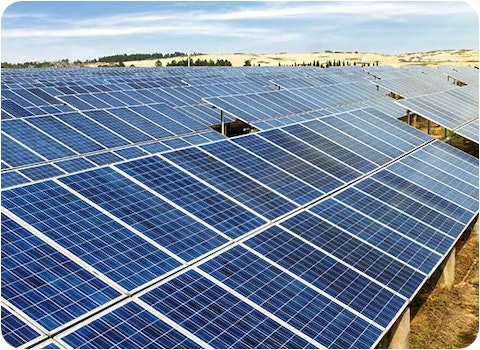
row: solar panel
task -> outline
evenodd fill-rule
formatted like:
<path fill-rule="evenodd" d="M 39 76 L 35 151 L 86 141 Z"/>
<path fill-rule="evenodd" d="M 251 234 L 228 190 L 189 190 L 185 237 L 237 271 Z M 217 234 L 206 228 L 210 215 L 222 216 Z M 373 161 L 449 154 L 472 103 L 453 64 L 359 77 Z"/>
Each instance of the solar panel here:
<path fill-rule="evenodd" d="M 2 257 L 2 296 L 43 327 L 50 331 L 63 326 L 67 323 L 111 301 L 120 295 L 120 293 L 76 263 L 64 256 L 60 252 L 29 232 L 18 224 L 2 214 L 2 250 L 6 256 Z"/>
<path fill-rule="evenodd" d="M 423 274 L 408 266 L 404 263 L 387 255 L 383 252 L 370 245 L 322 220 L 318 217 L 308 212 L 300 212 L 300 213 L 281 223 L 281 226 L 289 230 L 310 242 L 320 249 L 340 259 L 350 266 L 355 268 L 409 299 L 416 291 L 422 283 L 425 277 Z"/>
<path fill-rule="evenodd" d="M 183 212 L 109 168 L 100 169 L 76 175 L 65 177 L 61 181 L 106 210 L 133 227 L 186 261 L 192 260 L 217 248 L 227 242 L 226 238 L 187 215 Z"/>
<path fill-rule="evenodd" d="M 19 347 L 23 346 L 33 340 L 41 338 L 43 335 L 37 330 L 33 328 L 3 306 L 1 308 L 1 322 L 2 334 L 3 338 L 10 346 L 15 347 Z"/>
<path fill-rule="evenodd" d="M 191 270 L 177 277 L 142 295 L 140 299 L 207 343 L 214 348 L 311 348 L 315 346 L 297 335 L 292 331 L 277 322 L 219 286 L 197 272 Z"/>
<path fill-rule="evenodd" d="M 222 194 L 216 191 L 165 161 L 157 157 L 150 157 L 117 165 L 116 167 L 171 201 L 180 206 L 195 216 L 232 238 L 237 238 L 263 225 L 266 221 Z"/>
<path fill-rule="evenodd" d="M 119 307 L 66 335 L 62 336 L 61 340 L 69 346 L 73 348 L 123 348 L 127 349 L 154 348 L 162 348 L 169 349 L 182 348 L 197 349 L 202 347 L 200 345 L 157 317 L 142 306 L 132 301 Z"/>
<path fill-rule="evenodd" d="M 242 295 L 310 337 L 314 339 L 324 346 L 332 348 L 370 348 L 381 332 L 379 328 L 369 323 L 343 306 L 294 278 L 279 268 L 273 266 L 253 253 L 240 246 L 231 249 L 201 265 L 200 268 Z"/>
<path fill-rule="evenodd" d="M 159 277 L 178 267 L 180 263 L 103 213 L 51 180 L 27 186 L 2 191 L 2 205 L 97 271 L 104 274 L 127 290 L 132 290 Z"/>
<path fill-rule="evenodd" d="M 275 193 L 270 189 L 229 167 L 219 161 L 196 148 L 190 148 L 179 151 L 166 153 L 163 156 L 179 165 L 184 169 L 200 178 L 229 196 L 242 203 L 264 217 L 271 219 L 279 217 L 297 208 L 297 205 Z"/>
<path fill-rule="evenodd" d="M 306 183 L 275 166 L 243 150 L 231 142 L 216 142 L 218 143 L 209 144 L 202 146 L 201 149 L 213 155 L 251 177 L 265 184 L 292 200 L 301 205 L 305 204 L 319 197 L 324 193 L 319 191 L 312 186 Z"/>
<path fill-rule="evenodd" d="M 281 229 L 276 225 L 245 241 L 245 245 L 253 249 L 266 258 L 281 266 L 305 281 L 318 288 L 323 292 L 383 327 L 387 326 L 391 319 L 402 307 L 405 303 L 405 299 L 384 288 L 377 283 L 332 257 L 317 249 L 306 241 Z M 218 267 L 230 264 L 225 261 Z M 343 288 L 336 288 L 339 284 Z M 225 266 L 225 272 L 229 270 Z"/>
<path fill-rule="evenodd" d="M 478 160 L 394 118 L 404 116 L 406 109 L 375 89 L 369 73 L 357 67 L 324 69 L 309 67 L 182 68 L 154 69 L 138 68 L 2 70 L 2 226 L 2 280 L 7 281 L 8 293 L 2 292 L 3 315 L 15 325 L 8 335 L 21 347 L 129 348 L 148 347 L 293 348 L 306 347 L 361 348 L 376 347 L 478 214 Z M 478 113 L 478 86 L 450 87 L 446 92 L 421 96 L 420 104 L 446 118 L 451 105 L 464 106 L 466 114 Z M 220 122 L 221 108 L 226 122 L 239 118 L 264 131 L 227 139 L 209 127 Z M 404 70 L 369 68 L 369 72 L 398 80 L 425 74 L 420 67 Z M 427 70 L 426 80 L 415 88 L 428 89 L 444 73 Z M 458 126 L 469 126 L 468 119 Z"/>

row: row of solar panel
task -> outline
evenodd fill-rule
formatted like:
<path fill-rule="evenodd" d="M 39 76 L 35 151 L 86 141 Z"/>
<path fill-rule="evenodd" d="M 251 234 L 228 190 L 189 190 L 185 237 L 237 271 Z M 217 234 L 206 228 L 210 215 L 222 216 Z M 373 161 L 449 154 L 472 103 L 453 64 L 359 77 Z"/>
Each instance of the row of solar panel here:
<path fill-rule="evenodd" d="M 118 162 L 163 152 L 174 149 L 205 143 L 225 138 L 222 135 L 214 131 L 207 131 L 193 134 L 186 136 L 167 139 L 141 144 L 137 146 L 129 146 L 111 151 L 101 152 L 75 157 L 65 160 L 50 162 L 43 158 L 37 157 L 32 157 L 32 153 L 26 153 L 23 148 L 16 149 L 20 146 L 11 139 L 2 134 L 2 154 L 7 162 L 12 157 L 18 162 L 24 162 L 30 166 L 16 170 L 8 170 L 12 166 L 2 161 L 1 187 L 6 188 L 41 180 L 60 176 Z M 38 162 L 45 164 L 37 165 L 33 165 Z"/>
<path fill-rule="evenodd" d="M 478 177 L 464 168 L 478 167 L 474 158 L 454 151 L 437 141 L 302 212 L 208 259 L 199 266 L 140 293 L 136 298 L 83 323 L 57 338 L 72 347 L 110 347 L 117 345 L 139 348 L 154 344 L 200 345 L 198 339 L 214 347 L 312 346 L 370 348 L 451 247 L 478 210 Z M 217 182 L 217 191 L 189 173 L 202 175 L 184 161 L 185 150 L 166 153 L 165 158 L 147 158 L 37 184 L 4 191 L 2 206 L 40 232 L 33 235 L 8 218 L 2 217 L 3 251 L 12 253 L 2 263 L 6 272 L 2 276 L 5 300 L 48 331 L 62 329 L 72 321 L 121 299 L 124 290 L 137 290 L 171 273 L 187 262 L 206 255 L 266 223 L 259 214 L 259 206 L 249 198 L 243 199 L 232 191 L 225 193 Z M 250 136 L 199 147 L 212 154 L 215 144 L 223 155 L 227 144 L 245 144 Z M 210 161 L 210 175 L 217 177 L 228 168 L 217 169 Z M 268 157 L 254 174 L 265 174 L 262 167 L 276 159 Z M 282 161 L 292 169 L 301 169 L 287 157 Z M 18 328 L 25 340 L 31 333 L 31 329 Z M 193 147 L 194 156 L 207 157 Z M 264 182 L 269 188 L 276 182 L 269 180 Z M 434 165 L 434 172 L 423 172 Z M 305 316 L 307 304 L 311 316 Z M 145 330 L 145 321 L 152 326 Z M 246 322 L 251 317 L 257 321 Z"/>
<path fill-rule="evenodd" d="M 136 106 L 161 102 L 175 107 L 188 105 L 203 104 L 202 98 L 214 96 L 251 93 L 274 89 L 273 84 L 268 88 L 249 83 L 224 84 L 169 88 L 145 88 L 139 87 L 136 91 L 126 84 L 117 82 L 116 84 L 91 86 L 93 91 L 88 91 L 79 85 L 74 90 L 69 87 L 54 87 L 19 89 L 2 89 L 2 119 L 17 118 L 29 116 L 53 114 L 78 110 L 83 111 L 115 107 Z"/>
<path fill-rule="evenodd" d="M 209 103 L 242 120 L 255 123 L 261 120 L 291 116 L 315 110 L 318 110 L 333 106 L 349 104 L 356 102 L 381 98 L 379 94 L 373 90 L 364 89 L 363 84 L 355 83 L 345 84 L 311 88 L 311 87 L 287 90 L 281 90 L 250 95 L 239 95 L 209 98 L 204 99 Z"/>

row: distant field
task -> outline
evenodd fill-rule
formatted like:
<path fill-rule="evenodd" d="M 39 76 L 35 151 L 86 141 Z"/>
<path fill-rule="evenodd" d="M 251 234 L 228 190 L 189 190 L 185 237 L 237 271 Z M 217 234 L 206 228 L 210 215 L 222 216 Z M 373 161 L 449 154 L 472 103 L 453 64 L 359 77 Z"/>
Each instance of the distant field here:
<path fill-rule="evenodd" d="M 356 52 L 329 52 L 295 53 L 257 54 L 242 53 L 226 54 L 210 54 L 191 56 L 191 60 L 202 59 L 211 60 L 225 59 L 230 61 L 233 66 L 243 66 L 248 59 L 252 65 L 271 66 L 287 66 L 307 64 L 318 61 L 322 64 L 332 60 L 339 61 L 351 64 L 372 64 L 387 65 L 397 67 L 409 64 L 423 64 L 431 66 L 446 65 L 478 66 L 478 61 L 479 53 L 478 49 L 473 50 L 467 49 L 455 50 L 443 50 L 395 55 L 390 55 L 378 53 Z M 152 67 L 156 65 L 157 60 L 145 60 L 141 61 L 129 61 L 127 65 L 133 65 L 139 67 Z M 159 60 L 165 66 L 174 59 L 178 61 L 187 57 L 177 57 Z"/>

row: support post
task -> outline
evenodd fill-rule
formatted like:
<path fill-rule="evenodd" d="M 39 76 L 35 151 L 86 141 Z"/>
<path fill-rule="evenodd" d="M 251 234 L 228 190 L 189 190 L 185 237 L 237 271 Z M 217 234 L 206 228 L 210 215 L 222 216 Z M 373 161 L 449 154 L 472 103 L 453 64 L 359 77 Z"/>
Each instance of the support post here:
<path fill-rule="evenodd" d="M 442 264 L 438 267 L 437 271 L 433 274 L 431 278 L 435 283 L 435 288 L 445 289 L 449 289 L 454 286 L 455 272 L 455 260 L 456 248 L 453 248 Z"/>
<path fill-rule="evenodd" d="M 411 115 L 410 111 L 407 111 L 407 121 L 408 125 L 411 125 L 412 120 L 411 119 Z"/>
<path fill-rule="evenodd" d="M 431 124 L 430 120 L 427 119 L 427 134 L 431 135 L 430 134 Z"/>
<path fill-rule="evenodd" d="M 221 134 L 224 135 L 226 135 L 225 130 L 224 116 L 224 112 L 222 109 L 220 112 L 221 132 Z"/>
<path fill-rule="evenodd" d="M 410 322 L 410 307 L 408 306 L 403 312 L 402 314 L 391 328 L 383 338 L 378 345 L 379 348 L 384 349 L 405 349 L 409 348 Z"/>

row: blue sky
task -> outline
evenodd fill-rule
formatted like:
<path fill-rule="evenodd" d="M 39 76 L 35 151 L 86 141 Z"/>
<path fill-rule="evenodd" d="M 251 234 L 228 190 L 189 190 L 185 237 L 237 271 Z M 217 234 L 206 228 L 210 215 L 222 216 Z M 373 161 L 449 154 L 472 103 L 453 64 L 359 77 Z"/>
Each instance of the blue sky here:
<path fill-rule="evenodd" d="M 437 1 L 415 2 L 411 1 L 379 2 L 302 1 L 284 2 L 277 1 L 255 2 L 223 1 L 217 2 L 195 1 L 190 2 L 180 1 L 103 1 L 64 1 L 37 1 L 6 3 L 2 0 L 3 12 L 1 24 L 1 61 L 15 62 L 53 60 L 65 58 L 85 60 L 118 53 L 189 52 L 220 53 L 263 53 L 292 52 L 303 53 L 328 50 L 376 52 L 391 54 L 444 49 L 478 48 L 478 14 L 472 2 L 450 1 Z"/>

